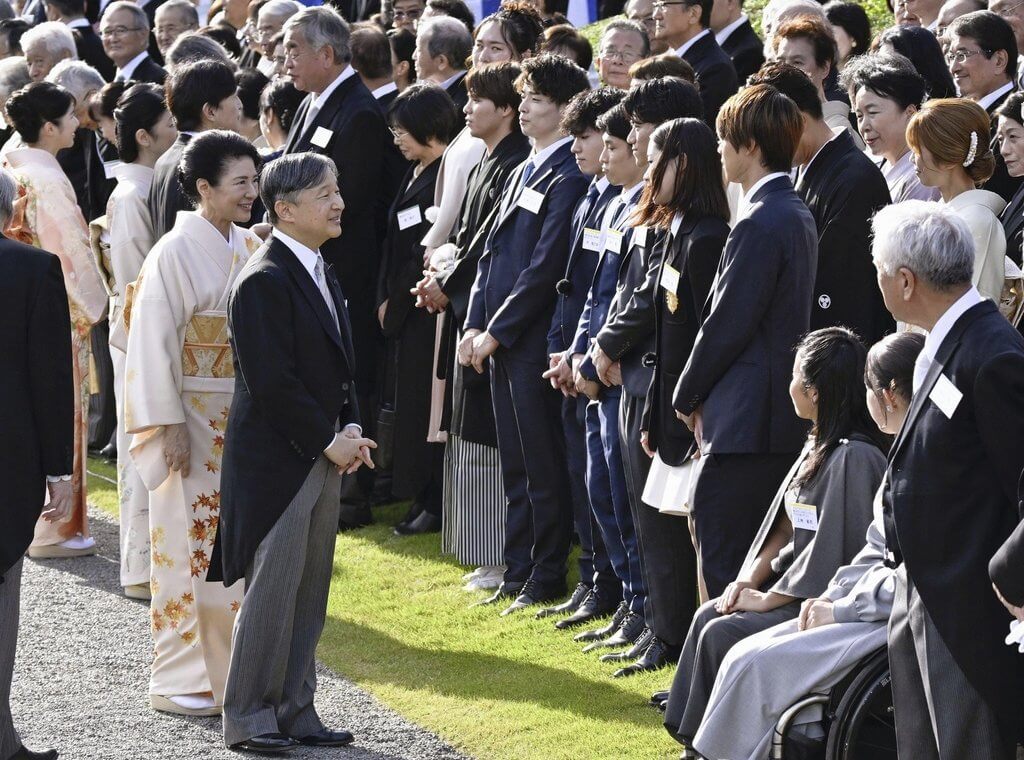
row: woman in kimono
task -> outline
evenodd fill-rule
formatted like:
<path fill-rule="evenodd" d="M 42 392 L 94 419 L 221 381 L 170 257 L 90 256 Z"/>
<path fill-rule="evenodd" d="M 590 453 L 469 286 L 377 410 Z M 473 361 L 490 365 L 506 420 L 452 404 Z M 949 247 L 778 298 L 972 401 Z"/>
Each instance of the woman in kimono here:
<path fill-rule="evenodd" d="M 128 331 L 124 394 L 124 425 L 132 437 L 130 455 L 149 494 L 151 554 L 151 628 L 155 652 L 150 681 L 150 698 L 153 709 L 188 715 L 215 715 L 221 711 L 230 652 L 232 625 L 244 593 L 241 582 L 228 588 L 204 581 L 218 524 L 220 467 L 225 427 L 234 387 L 232 355 L 228 340 L 226 312 L 229 290 L 249 257 L 261 245 L 258 237 L 237 225 L 249 220 L 257 192 L 259 154 L 247 140 L 232 132 L 212 130 L 195 137 L 185 149 L 177 172 L 184 193 L 197 206 L 196 211 L 179 212 L 174 226 L 147 255 L 125 314 Z"/>
<path fill-rule="evenodd" d="M 421 241 L 429 225 L 425 211 L 432 206 L 441 156 L 458 128 L 459 119 L 454 103 L 441 86 L 422 82 L 409 87 L 392 102 L 387 116 L 395 144 L 410 165 L 389 213 L 378 288 L 378 317 L 387 343 L 386 352 L 388 360 L 382 397 L 393 402 L 395 413 L 391 494 L 400 499 L 413 499 L 417 516 L 411 523 L 396 526 L 396 532 L 432 532 L 440 529 L 443 470 L 443 444 L 428 441 L 436 320 L 436 314 L 415 307 L 416 297 L 410 293 L 422 276 L 424 248 Z"/>
<path fill-rule="evenodd" d="M 768 755 L 774 729 L 783 712 L 800 698 L 811 693 L 825 693 L 867 655 L 886 645 L 888 620 L 894 598 L 894 571 L 884 564 L 885 539 L 880 487 L 875 497 L 873 520 L 867 531 L 867 543 L 850 563 L 838 569 L 823 593 L 802 603 L 800 616 L 753 635 L 737 643 L 725 657 L 714 684 L 703 719 L 692 741 L 695 752 L 710 758 L 764 760 Z M 924 344 L 924 335 L 906 332 L 889 335 L 870 349 L 864 370 L 868 410 L 880 430 L 892 436 L 899 430 L 910 407 L 914 364 Z M 815 711 L 797 718 L 796 729 L 811 734 L 809 723 L 820 718 Z"/>
<path fill-rule="evenodd" d="M 54 84 L 41 82 L 31 84 L 10 96 L 5 107 L 8 122 L 14 126 L 24 146 L 7 152 L 3 162 L 19 183 L 19 197 L 5 231 L 6 235 L 55 254 L 60 258 L 70 305 L 75 397 L 73 472 L 65 475 L 73 484 L 74 503 L 71 518 L 62 524 L 39 520 L 29 553 L 30 557 L 71 557 L 95 553 L 95 543 L 88 532 L 86 475 L 89 381 L 90 333 L 92 326 L 103 318 L 107 303 L 107 294 L 92 253 L 87 224 L 77 204 L 74 188 L 56 160 L 56 152 L 72 146 L 79 123 L 75 113 L 76 101 L 66 90 Z"/>
<path fill-rule="evenodd" d="M 128 597 L 150 599 L 149 492 L 140 479 L 129 454 L 130 441 L 124 427 L 123 392 L 126 345 L 122 309 L 129 284 L 136 280 L 145 258 L 155 242 L 147 200 L 156 161 L 176 139 L 177 131 L 165 103 L 162 89 L 152 84 L 136 84 L 126 91 L 113 112 L 118 149 L 121 163 L 112 170 L 118 182 L 108 201 L 106 217 L 110 274 L 113 280 L 109 314 L 111 329 L 110 351 L 114 372 L 114 388 L 117 405 L 117 460 L 120 538 L 121 583 Z"/>
<path fill-rule="evenodd" d="M 995 159 L 989 143 L 991 126 L 988 114 L 979 104 L 964 98 L 948 98 L 928 101 L 908 122 L 907 140 L 914 154 L 914 162 L 922 184 L 939 189 L 942 202 L 955 211 L 969 226 L 975 246 L 975 258 L 972 283 L 983 296 L 1000 303 L 1005 275 L 1006 238 L 999 216 L 1007 204 L 997 193 L 977 188 L 991 177 L 995 168 Z"/>
<path fill-rule="evenodd" d="M 863 545 L 863 538 L 872 513 L 872 498 L 881 480 L 886 461 L 881 446 L 887 444 L 868 414 L 863 387 L 866 350 L 857 337 L 844 327 L 830 327 L 807 334 L 798 346 L 789 391 L 797 416 L 813 423 L 808 442 L 779 488 L 738 575 L 721 596 L 702 605 L 695 614 L 679 660 L 679 666 L 666 704 L 665 727 L 674 738 L 689 746 L 703 718 L 714 679 L 727 652 L 735 643 L 753 634 L 799 616 L 801 601 L 821 595 L 837 569 L 850 561 Z"/>
<path fill-rule="evenodd" d="M 933 201 L 939 200 L 939 189 L 922 185 L 916 173 L 906 135 L 907 124 L 925 99 L 925 82 L 904 57 L 891 54 L 874 53 L 856 58 L 843 72 L 842 81 L 852 95 L 859 130 L 865 141 L 870 155 L 875 159 L 886 180 L 893 204 L 910 199 Z"/>

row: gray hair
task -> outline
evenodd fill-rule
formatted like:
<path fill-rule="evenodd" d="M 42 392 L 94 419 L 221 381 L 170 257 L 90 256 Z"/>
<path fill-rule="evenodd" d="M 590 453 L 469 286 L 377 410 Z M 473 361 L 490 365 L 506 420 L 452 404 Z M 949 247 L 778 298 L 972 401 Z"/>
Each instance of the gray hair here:
<path fill-rule="evenodd" d="M 822 7 L 816 0 L 769 0 L 768 4 L 762 9 L 762 27 L 764 40 L 763 47 L 766 58 L 774 58 L 773 38 L 775 31 L 782 23 L 798 16 L 812 16 L 829 24 Z"/>
<path fill-rule="evenodd" d="M 642 52 L 641 59 L 650 56 L 650 40 L 646 29 L 641 23 L 626 19 L 616 19 L 606 25 L 602 31 L 601 37 L 602 43 L 605 36 L 614 31 L 632 32 L 640 36 L 642 40 Z"/>
<path fill-rule="evenodd" d="M 41 43 L 49 55 L 56 58 L 65 53 L 72 59 L 77 58 L 77 50 L 74 37 L 69 27 L 62 22 L 53 21 L 42 23 L 26 31 L 21 38 L 21 49 L 27 52 L 28 48 Z"/>
<path fill-rule="evenodd" d="M 13 175 L 6 169 L 0 168 L 0 225 L 6 226 L 13 212 L 13 204 L 17 196 L 18 184 Z"/>
<path fill-rule="evenodd" d="M 85 97 L 91 92 L 97 91 L 105 85 L 105 81 L 100 73 L 87 63 L 77 60 L 63 60 L 53 67 L 47 76 L 46 81 L 60 86 L 68 90 L 80 105 L 84 105 Z"/>
<path fill-rule="evenodd" d="M 877 269 L 887 276 L 892 276 L 901 268 L 906 268 L 934 289 L 943 291 L 972 282 L 974 261 L 974 242 L 969 228 L 964 220 L 954 211 L 932 202 L 910 200 L 883 207 L 872 220 L 873 238 L 872 256 Z"/>
<path fill-rule="evenodd" d="M 29 84 L 31 79 L 25 57 L 21 56 L 12 56 L 5 59 L 0 60 L 0 104 L 6 101 L 12 93 Z"/>
<path fill-rule="evenodd" d="M 284 27 L 284 31 L 295 30 L 301 32 L 312 49 L 318 50 L 325 46 L 332 48 L 335 63 L 347 63 L 351 60 L 350 39 L 350 27 L 341 15 L 330 6 L 316 6 L 306 8 L 288 19 Z"/>
<path fill-rule="evenodd" d="M 197 32 L 186 32 L 178 37 L 166 52 L 165 59 L 166 67 L 171 74 L 176 67 L 202 60 L 213 60 L 222 62 L 234 69 L 238 66 L 230 58 L 223 46 L 213 39 Z"/>
<path fill-rule="evenodd" d="M 157 8 L 156 14 L 162 14 L 171 11 L 175 11 L 182 15 L 183 19 L 191 28 L 196 29 L 199 27 L 199 16 L 195 5 L 189 0 L 168 0 Z"/>
<path fill-rule="evenodd" d="M 127 10 L 134 16 L 138 25 L 148 30 L 150 29 L 149 19 L 144 9 L 134 2 L 127 0 L 115 0 L 106 7 L 102 16 L 107 16 L 118 10 Z"/>
<path fill-rule="evenodd" d="M 465 69 L 467 59 L 471 55 L 473 43 L 472 36 L 463 22 L 450 16 L 437 16 L 420 21 L 417 30 L 417 35 L 425 38 L 429 55 L 433 58 L 444 55 L 452 69 Z"/>
<path fill-rule="evenodd" d="M 283 156 L 269 163 L 263 168 L 260 179 L 260 195 L 267 212 L 270 223 L 275 225 L 279 222 L 275 209 L 276 202 L 280 200 L 290 203 L 295 203 L 300 192 L 316 186 L 322 182 L 329 173 L 333 176 L 337 177 L 337 168 L 331 159 L 323 155 L 305 152 Z"/>
<path fill-rule="evenodd" d="M 266 16 L 281 19 L 286 19 L 300 12 L 305 6 L 295 0 L 270 0 L 260 7 L 258 14 L 258 18 Z"/>

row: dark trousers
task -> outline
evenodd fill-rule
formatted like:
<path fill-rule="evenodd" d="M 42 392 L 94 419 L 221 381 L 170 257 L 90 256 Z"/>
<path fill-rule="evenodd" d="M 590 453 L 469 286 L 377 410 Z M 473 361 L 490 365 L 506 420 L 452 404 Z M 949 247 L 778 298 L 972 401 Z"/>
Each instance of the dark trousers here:
<path fill-rule="evenodd" d="M 600 399 L 587 405 L 586 429 L 588 450 L 587 465 L 587 484 L 594 516 L 599 526 L 613 568 L 621 583 L 621 592 L 631 611 L 642 614 L 647 595 L 639 555 L 623 465 L 619 427 L 620 392 L 616 389 L 604 391 Z"/>
<path fill-rule="evenodd" d="M 109 330 L 108 321 L 105 319 L 93 326 L 90 335 L 91 349 L 98 393 L 91 396 L 89 407 L 89 419 L 88 448 L 102 448 L 116 439 L 116 404 L 114 393 L 113 365 L 110 356 L 108 344 Z"/>
<path fill-rule="evenodd" d="M 500 351 L 491 362 L 491 384 L 500 462 L 507 503 L 504 557 L 506 566 L 504 581 L 511 587 L 518 587 L 530 578 L 546 591 L 558 591 L 565 585 L 566 565 L 571 538 L 571 512 L 564 439 L 561 422 L 561 397 L 542 377 L 547 364 L 508 356 L 507 351 Z"/>
<path fill-rule="evenodd" d="M 646 623 L 658 638 L 672 646 L 681 645 L 697 606 L 698 593 L 696 559 L 687 522 L 683 517 L 666 515 L 643 503 L 641 499 L 651 461 L 640 444 L 640 428 L 644 399 L 623 390 L 620 402 L 620 438 L 627 490 L 637 538 L 638 554 L 647 593 L 644 615 Z"/>
<path fill-rule="evenodd" d="M 10 695 L 15 661 L 17 638 L 19 623 L 19 605 L 23 560 L 19 558 L 15 564 L 3 574 L 0 586 L 0 758 L 11 757 L 21 746 L 21 740 L 14 726 L 10 706 Z"/>
<path fill-rule="evenodd" d="M 578 563 L 580 581 L 590 586 L 600 586 L 614 594 L 618 593 L 615 587 L 618 581 L 592 510 L 587 485 L 587 443 L 585 422 L 587 403 L 586 396 L 562 398 L 562 422 L 565 439 L 567 465 L 575 531 L 579 539 L 580 548 Z"/>
<path fill-rule="evenodd" d="M 721 595 L 729 583 L 735 580 L 743 561 L 778 488 L 797 456 L 796 452 L 789 454 L 707 454 L 695 487 L 691 515 L 694 522 L 703 576 L 709 596 L 713 598 Z"/>

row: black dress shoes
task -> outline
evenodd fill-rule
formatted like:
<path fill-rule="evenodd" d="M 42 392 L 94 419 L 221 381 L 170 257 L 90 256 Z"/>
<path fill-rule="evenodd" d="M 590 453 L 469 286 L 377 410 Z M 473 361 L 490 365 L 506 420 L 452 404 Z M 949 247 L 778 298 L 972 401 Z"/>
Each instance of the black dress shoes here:
<path fill-rule="evenodd" d="M 57 750 L 52 749 L 39 752 L 32 751 L 23 745 L 8 759 L 10 760 L 56 760 L 59 756 Z"/>
<path fill-rule="evenodd" d="M 624 651 L 603 655 L 599 658 L 603 662 L 624 662 L 638 659 L 646 650 L 654 636 L 653 631 L 649 628 L 645 627 L 631 647 Z"/>
<path fill-rule="evenodd" d="M 524 585 L 516 599 L 501 613 L 503 617 L 528 607 L 564 596 L 566 589 L 564 585 L 557 587 L 544 587 L 530 579 Z"/>
<path fill-rule="evenodd" d="M 318 732 L 313 734 L 298 738 L 298 740 L 302 745 L 318 747 L 341 747 L 350 744 L 354 741 L 353 735 L 347 731 L 333 731 L 325 728 Z"/>
<path fill-rule="evenodd" d="M 409 523 L 400 523 L 394 527 L 394 533 L 398 535 L 417 535 L 440 532 L 441 528 L 441 518 L 428 512 L 423 511 Z"/>
<path fill-rule="evenodd" d="M 664 710 L 664 706 L 668 700 L 670 692 L 667 690 L 653 692 L 648 704 L 651 706 Z"/>
<path fill-rule="evenodd" d="M 100 456 L 107 461 L 116 461 L 117 457 L 117 448 L 115 442 L 110 442 L 99 451 Z"/>
<path fill-rule="evenodd" d="M 339 532 L 344 532 L 367 526 L 374 522 L 368 499 L 360 502 L 342 502 L 339 514 Z"/>
<path fill-rule="evenodd" d="M 231 750 L 250 752 L 262 754 L 280 754 L 288 752 L 299 746 L 301 742 L 279 733 L 269 733 L 256 736 L 230 746 Z"/>
<path fill-rule="evenodd" d="M 535 616 L 538 619 L 554 615 L 568 614 L 576 611 L 591 591 L 591 587 L 583 583 L 578 583 L 569 599 L 562 603 L 551 607 L 544 608 L 537 612 Z"/>
<path fill-rule="evenodd" d="M 621 602 L 617 607 L 611 619 L 607 625 L 601 628 L 582 632 L 574 636 L 574 641 L 597 641 L 608 637 L 617 631 L 626 615 L 629 611 L 628 606 L 625 602 Z"/>
<path fill-rule="evenodd" d="M 612 597 L 598 588 L 594 588 L 587 595 L 576 610 L 566 618 L 555 623 L 556 628 L 561 630 L 584 624 L 598 618 L 603 617 L 613 612 L 620 601 Z"/>
<path fill-rule="evenodd" d="M 644 616 L 634 612 L 627 612 L 618 629 L 608 638 L 601 641 L 595 641 L 584 648 L 582 652 L 588 652 L 600 648 L 626 647 L 632 645 L 638 639 L 645 629 Z"/>
<path fill-rule="evenodd" d="M 474 603 L 471 607 L 492 605 L 512 599 L 515 599 L 519 594 L 524 584 L 510 584 L 503 582 L 491 596 L 481 601 Z"/>
<path fill-rule="evenodd" d="M 670 646 L 655 636 L 651 638 L 650 643 L 643 655 L 635 662 L 616 671 L 612 676 L 617 678 L 660 669 L 670 664 L 677 662 L 682 648 L 675 646 Z"/>

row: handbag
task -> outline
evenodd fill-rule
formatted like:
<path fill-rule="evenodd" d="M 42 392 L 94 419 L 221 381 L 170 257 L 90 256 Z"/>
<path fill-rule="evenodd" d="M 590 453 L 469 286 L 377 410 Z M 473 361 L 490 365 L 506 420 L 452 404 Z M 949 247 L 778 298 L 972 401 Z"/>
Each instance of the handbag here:
<path fill-rule="evenodd" d="M 395 410 L 392 403 L 384 403 L 378 413 L 375 437 L 377 448 L 372 451 L 372 458 L 375 468 L 383 470 L 390 470 L 393 461 L 394 445 Z"/>

